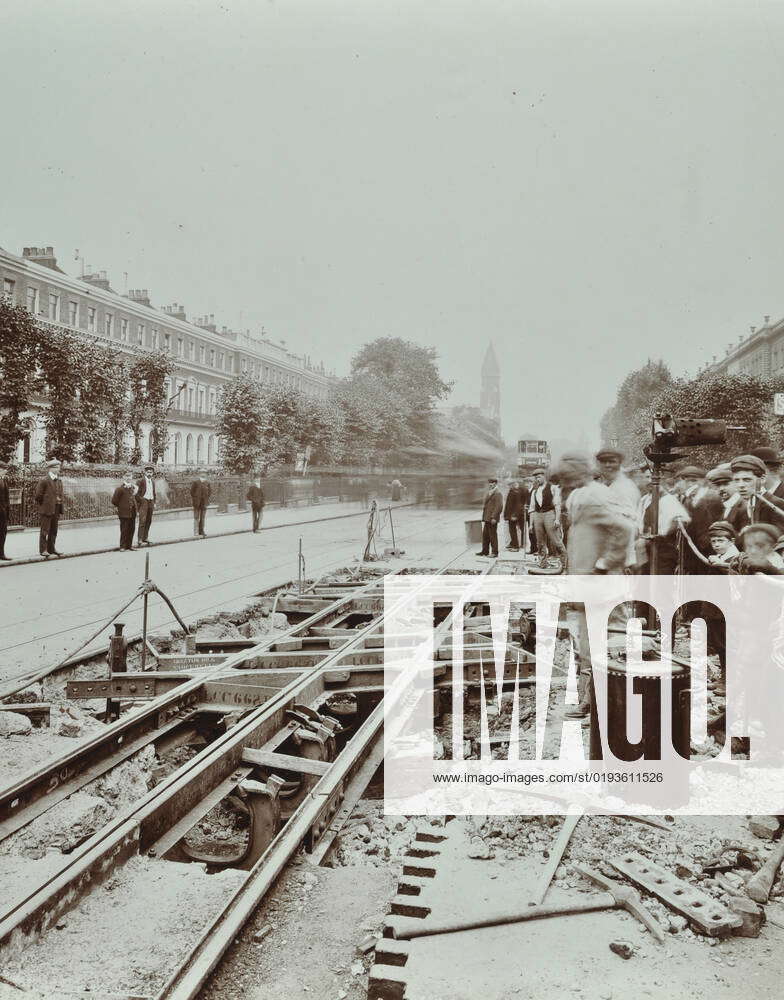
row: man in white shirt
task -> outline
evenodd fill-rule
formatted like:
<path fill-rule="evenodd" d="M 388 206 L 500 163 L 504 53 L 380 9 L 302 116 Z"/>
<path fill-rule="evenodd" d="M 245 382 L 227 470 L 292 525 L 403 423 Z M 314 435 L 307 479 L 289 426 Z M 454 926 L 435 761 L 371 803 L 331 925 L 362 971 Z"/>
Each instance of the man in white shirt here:
<path fill-rule="evenodd" d="M 635 533 L 637 518 L 637 512 L 640 496 L 637 486 L 622 470 L 623 453 L 615 449 L 607 448 L 599 451 L 595 456 L 598 466 L 602 482 L 610 489 L 621 508 L 627 515 L 630 521 L 629 546 L 627 552 L 626 566 L 633 566 L 636 562 L 635 539 Z"/>
<path fill-rule="evenodd" d="M 156 485 L 153 477 L 155 468 L 151 465 L 146 465 L 144 469 L 144 474 L 137 482 L 136 504 L 138 512 L 138 522 L 137 545 L 149 545 L 148 536 L 157 497 Z"/>

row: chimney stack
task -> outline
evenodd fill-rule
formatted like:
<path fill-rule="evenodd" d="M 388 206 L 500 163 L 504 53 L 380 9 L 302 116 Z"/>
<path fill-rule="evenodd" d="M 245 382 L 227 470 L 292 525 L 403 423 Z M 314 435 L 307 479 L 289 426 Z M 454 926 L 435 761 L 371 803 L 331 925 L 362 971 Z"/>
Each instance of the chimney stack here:
<path fill-rule="evenodd" d="M 107 291 L 112 291 L 107 275 L 106 271 L 95 272 L 88 268 L 88 273 L 86 273 L 82 276 L 81 280 L 95 287 L 97 287 Z"/>
<path fill-rule="evenodd" d="M 186 321 L 186 314 L 183 305 L 175 303 L 171 305 L 163 307 L 163 311 L 174 318 Z"/>
<path fill-rule="evenodd" d="M 148 289 L 130 289 L 127 296 L 130 300 L 137 304 L 140 304 L 149 307 L 151 307 Z"/>
<path fill-rule="evenodd" d="M 45 247 L 23 247 L 23 258 L 35 263 L 49 268 L 53 270 L 60 271 L 58 267 L 53 247 L 49 246 Z"/>

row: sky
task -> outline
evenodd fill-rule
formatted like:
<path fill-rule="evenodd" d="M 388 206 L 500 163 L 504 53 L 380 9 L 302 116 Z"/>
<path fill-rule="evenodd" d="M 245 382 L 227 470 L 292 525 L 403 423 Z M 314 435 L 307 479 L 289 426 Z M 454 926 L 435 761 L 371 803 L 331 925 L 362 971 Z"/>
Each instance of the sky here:
<path fill-rule="evenodd" d="M 510 442 L 522 434 L 594 443 L 600 419 L 625 375 L 651 357 L 664 359 L 676 374 L 694 371 L 768 315 L 784 316 L 784 136 L 784 5 L 777 0 L 536 0 L 222 0 L 66 0 L 15 0 L 0 13 L 0 84 L 3 144 L 0 159 L 0 246 L 18 254 L 25 245 L 53 245 L 63 269 L 78 276 L 77 247 L 89 266 L 107 271 L 115 289 L 149 288 L 154 305 L 182 302 L 190 318 L 214 312 L 217 324 L 266 333 L 344 374 L 356 349 L 378 336 L 397 336 L 436 348 L 454 403 L 478 403 L 481 356 L 492 339 L 502 366 L 503 433 Z"/>

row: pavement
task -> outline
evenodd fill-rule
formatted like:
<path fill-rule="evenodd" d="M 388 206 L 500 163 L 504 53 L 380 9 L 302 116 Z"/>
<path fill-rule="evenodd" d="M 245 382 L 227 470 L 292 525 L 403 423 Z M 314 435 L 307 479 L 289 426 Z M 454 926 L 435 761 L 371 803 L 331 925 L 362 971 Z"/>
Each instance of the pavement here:
<path fill-rule="evenodd" d="M 115 612 L 131 599 L 144 578 L 145 556 L 150 555 L 150 577 L 169 597 L 186 623 L 220 610 L 240 610 L 260 592 L 297 579 L 298 545 L 301 537 L 306 576 L 313 578 L 331 569 L 360 562 L 366 542 L 366 517 L 357 516 L 307 522 L 297 521 L 255 534 L 213 534 L 202 540 L 184 540 L 156 548 L 19 564 L 7 564 L 1 576 L 4 600 L 0 603 L 0 680 L 15 678 L 64 661 L 97 631 L 101 633 L 84 647 L 86 651 L 105 649 L 109 631 L 106 624 Z M 395 512 L 396 544 L 405 550 L 407 559 L 422 560 L 423 569 L 438 565 L 466 550 L 463 523 L 467 512 L 404 507 Z M 151 595 L 149 602 L 149 633 L 167 635 L 177 623 L 159 595 Z M 119 617 L 129 638 L 141 632 L 143 602 L 139 599 Z M 392 543 L 387 528 L 377 542 L 379 554 Z M 274 518 L 291 513 L 276 510 L 264 524 L 269 529 Z"/>
<path fill-rule="evenodd" d="M 106 552 L 117 551 L 119 543 L 119 525 L 117 518 L 97 521 L 76 521 L 61 523 L 57 538 L 57 548 L 63 558 Z M 286 525 L 305 523 L 332 517 L 356 516 L 369 511 L 360 501 L 345 501 L 297 507 L 279 507 L 265 509 L 262 526 L 262 531 Z M 193 522 L 189 511 L 182 516 L 154 516 L 149 536 L 150 546 L 182 541 L 200 541 L 193 537 Z M 35 528 L 9 532 L 4 553 L 14 561 L 0 564 L 0 571 L 26 561 L 45 562 L 49 561 L 39 555 L 39 530 Z M 209 508 L 205 525 L 208 536 L 251 532 L 251 511 L 220 514 Z M 402 502 L 396 504 L 382 498 L 379 502 L 381 508 L 403 506 Z"/>

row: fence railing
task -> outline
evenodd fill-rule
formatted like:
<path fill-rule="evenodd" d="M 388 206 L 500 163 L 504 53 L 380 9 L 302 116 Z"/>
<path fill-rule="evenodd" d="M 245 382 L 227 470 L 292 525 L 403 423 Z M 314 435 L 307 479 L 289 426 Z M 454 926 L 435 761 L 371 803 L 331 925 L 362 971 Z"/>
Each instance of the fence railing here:
<path fill-rule="evenodd" d="M 280 506 L 313 505 L 329 501 L 354 502 L 367 507 L 371 499 L 387 501 L 394 496 L 389 474 L 375 473 L 358 474 L 330 469 L 326 471 L 312 470 L 305 477 L 285 471 L 261 480 L 267 504 Z M 61 468 L 64 498 L 63 519 L 82 520 L 116 515 L 110 499 L 121 479 L 125 467 L 66 465 Z M 484 484 L 482 480 L 463 477 L 440 477 L 434 480 L 424 475 L 413 474 L 397 477 L 402 483 L 400 499 L 420 504 L 433 503 L 437 506 L 475 506 L 480 500 Z M 9 482 L 11 526 L 36 527 L 40 521 L 34 494 L 38 483 L 46 474 L 43 466 L 18 466 Z M 196 476 L 191 472 L 173 469 L 156 469 L 154 476 L 157 494 L 156 507 L 159 511 L 191 508 L 190 486 Z M 250 479 L 209 474 L 205 477 L 211 486 L 211 501 L 221 512 L 232 508 L 245 509 Z"/>

